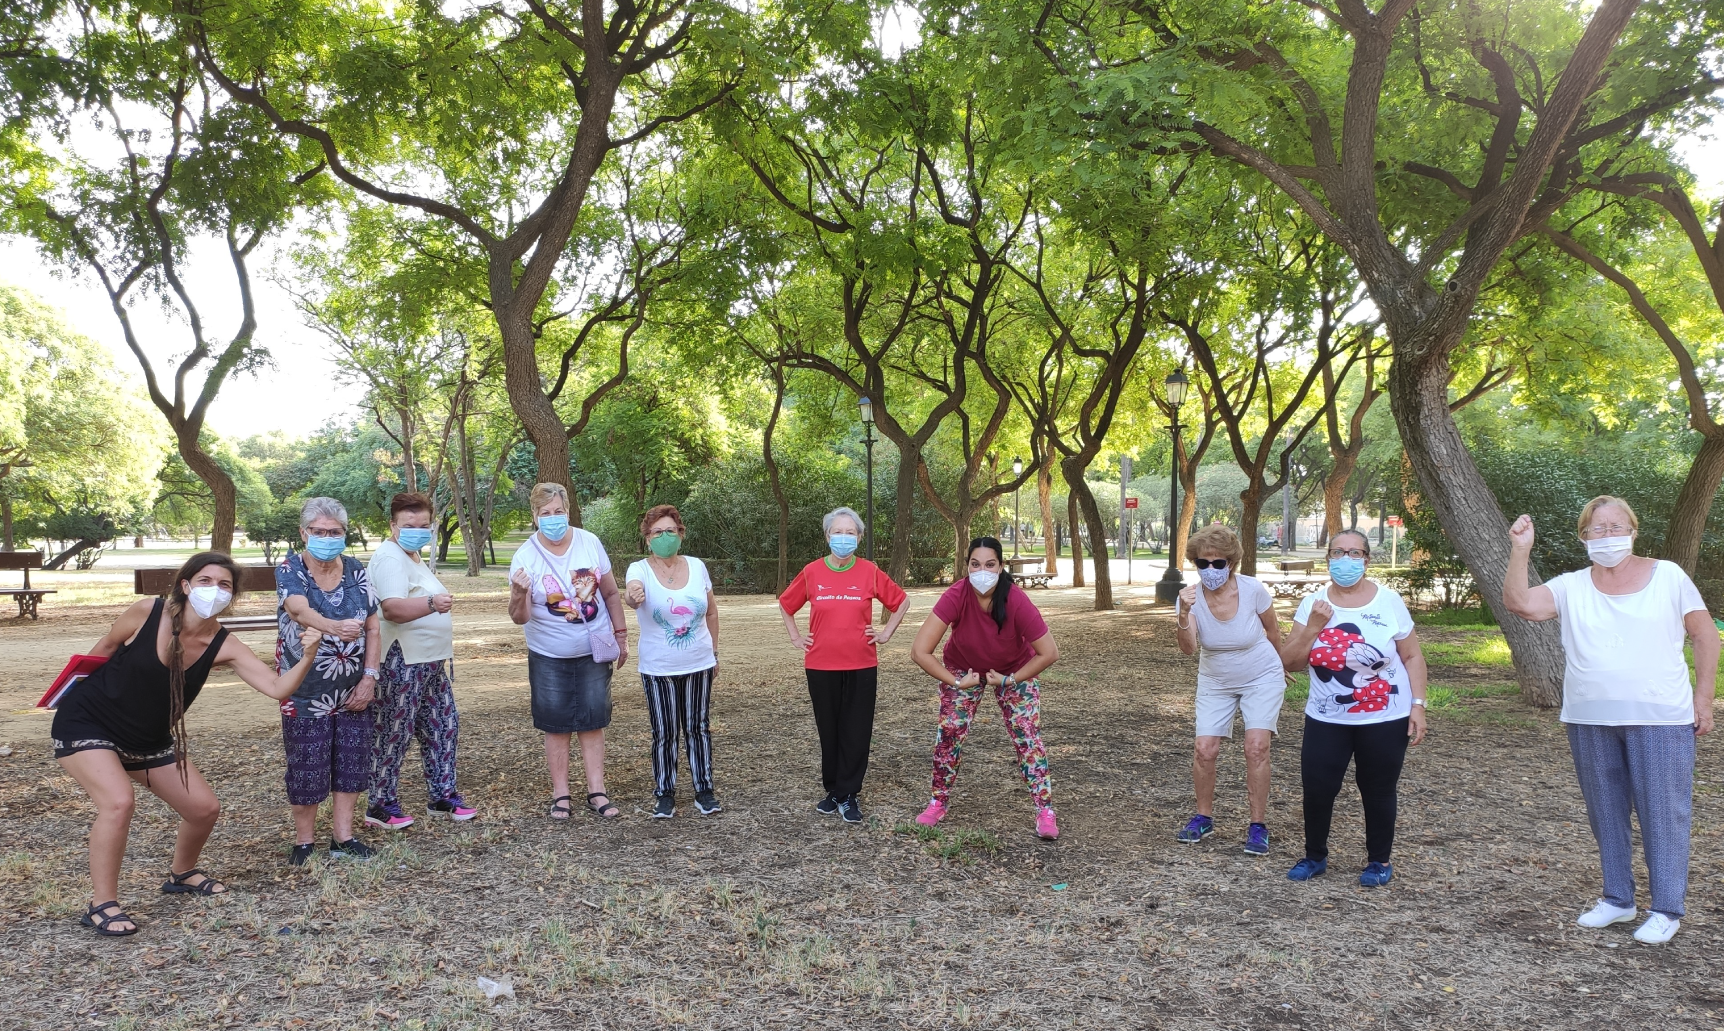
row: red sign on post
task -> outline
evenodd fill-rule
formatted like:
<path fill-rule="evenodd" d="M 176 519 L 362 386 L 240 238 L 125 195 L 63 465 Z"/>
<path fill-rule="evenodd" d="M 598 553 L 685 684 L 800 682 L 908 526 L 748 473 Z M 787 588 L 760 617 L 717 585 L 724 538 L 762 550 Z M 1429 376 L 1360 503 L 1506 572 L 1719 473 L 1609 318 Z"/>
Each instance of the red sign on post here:
<path fill-rule="evenodd" d="M 1397 516 L 1390 516 L 1387 520 L 1387 525 L 1398 528 L 1403 526 L 1403 521 L 1401 517 Z"/>
<path fill-rule="evenodd" d="M 1124 500 L 1125 509 L 1137 509 L 1139 506 L 1139 499 L 1134 497 L 1129 497 Z"/>

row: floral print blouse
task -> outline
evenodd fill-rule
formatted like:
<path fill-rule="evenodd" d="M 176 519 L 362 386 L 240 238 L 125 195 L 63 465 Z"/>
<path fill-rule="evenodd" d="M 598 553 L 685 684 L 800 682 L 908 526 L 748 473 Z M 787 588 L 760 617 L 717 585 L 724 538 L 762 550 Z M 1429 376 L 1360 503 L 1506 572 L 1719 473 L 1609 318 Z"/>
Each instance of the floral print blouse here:
<path fill-rule="evenodd" d="M 333 590 L 325 592 L 311 575 L 300 552 L 292 552 L 276 569 L 278 601 L 278 635 L 275 658 L 278 672 L 287 672 L 304 656 L 300 641 L 301 627 L 289 615 L 285 605 L 290 596 L 303 596 L 314 611 L 333 621 L 364 620 L 380 606 L 373 593 L 365 566 L 352 556 L 342 555 L 343 577 Z M 281 703 L 281 712 L 287 716 L 327 717 L 345 705 L 363 673 L 366 638 L 364 633 L 350 642 L 326 634 L 322 639 L 313 668 L 295 694 Z"/>

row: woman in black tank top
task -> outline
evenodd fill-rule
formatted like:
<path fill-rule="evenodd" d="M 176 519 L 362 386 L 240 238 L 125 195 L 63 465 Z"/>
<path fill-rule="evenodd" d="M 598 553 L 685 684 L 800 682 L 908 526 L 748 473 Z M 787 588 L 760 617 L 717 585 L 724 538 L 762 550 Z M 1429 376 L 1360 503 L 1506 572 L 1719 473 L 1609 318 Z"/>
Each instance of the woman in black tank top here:
<path fill-rule="evenodd" d="M 56 711 L 52 729 L 56 758 L 95 802 L 98 813 L 89 833 L 93 903 L 80 922 L 110 936 L 133 934 L 138 928 L 117 903 L 118 877 L 135 802 L 134 782 L 141 783 L 181 816 L 170 878 L 163 886 L 164 893 L 219 894 L 227 888 L 195 866 L 219 813 L 219 802 L 186 752 L 183 716 L 216 665 L 227 665 L 249 686 L 276 700 L 292 696 L 314 664 L 318 632 L 304 634 L 305 659 L 280 676 L 220 625 L 218 618 L 231 604 L 239 578 L 239 566 L 226 554 L 206 552 L 195 555 L 177 572 L 173 586 L 163 598 L 139 601 L 129 608 L 89 653 L 108 657 L 108 663 L 67 691 Z"/>

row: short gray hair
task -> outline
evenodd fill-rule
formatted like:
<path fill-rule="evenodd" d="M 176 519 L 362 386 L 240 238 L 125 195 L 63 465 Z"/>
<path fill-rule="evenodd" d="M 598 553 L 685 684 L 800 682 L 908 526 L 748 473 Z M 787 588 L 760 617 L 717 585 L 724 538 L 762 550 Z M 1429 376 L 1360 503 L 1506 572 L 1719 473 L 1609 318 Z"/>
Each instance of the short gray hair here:
<path fill-rule="evenodd" d="M 302 507 L 299 524 L 301 530 L 308 530 L 313 521 L 320 518 L 331 518 L 339 522 L 345 530 L 348 526 L 348 514 L 344 506 L 334 498 L 326 497 L 313 497 L 305 502 Z"/>
<path fill-rule="evenodd" d="M 841 506 L 826 514 L 822 519 L 823 533 L 830 535 L 832 526 L 838 518 L 847 516 L 854 521 L 859 536 L 865 531 L 866 527 L 861 517 L 852 508 Z"/>

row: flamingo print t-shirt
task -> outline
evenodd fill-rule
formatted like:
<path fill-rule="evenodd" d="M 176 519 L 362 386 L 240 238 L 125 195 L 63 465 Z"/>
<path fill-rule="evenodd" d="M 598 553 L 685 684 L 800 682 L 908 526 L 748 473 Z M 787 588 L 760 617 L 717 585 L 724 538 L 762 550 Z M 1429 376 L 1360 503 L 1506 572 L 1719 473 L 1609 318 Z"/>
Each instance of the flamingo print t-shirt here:
<path fill-rule="evenodd" d="M 638 671 L 645 676 L 678 676 L 711 668 L 717 661 L 711 636 L 706 623 L 708 593 L 712 585 L 708 572 L 701 559 L 683 556 L 688 568 L 687 583 L 675 589 L 664 587 L 645 559 L 633 562 L 626 573 L 626 582 L 641 581 L 645 591 L 645 603 L 636 611 L 639 626 Z"/>
<path fill-rule="evenodd" d="M 332 591 L 324 591 L 310 574 L 300 552 L 295 551 L 275 568 L 278 596 L 278 638 L 275 657 L 278 673 L 286 673 L 304 657 L 300 639 L 302 628 L 287 614 L 286 601 L 294 595 L 302 596 L 316 613 L 331 621 L 364 620 L 380 606 L 371 587 L 366 567 L 352 556 L 342 555 L 342 578 Z M 313 668 L 294 695 L 280 703 L 281 712 L 288 717 L 325 717 L 346 705 L 353 689 L 363 676 L 366 635 L 362 633 L 350 642 L 326 633 L 321 640 Z"/>
<path fill-rule="evenodd" d="M 570 527 L 568 533 L 574 536 L 566 552 L 560 556 L 540 546 L 537 532 L 516 549 L 510 568 L 511 580 L 517 571 L 526 570 L 531 582 L 528 620 L 523 629 L 529 651 L 552 658 L 570 658 L 592 655 L 592 635 L 613 635 L 608 610 L 599 591 L 599 580 L 613 568 L 598 537 L 583 528 Z"/>
<path fill-rule="evenodd" d="M 1396 644 L 1414 631 L 1414 622 L 1404 602 L 1396 592 L 1372 581 L 1377 591 L 1365 605 L 1350 609 L 1336 604 L 1328 597 L 1328 587 L 1305 597 L 1293 619 L 1302 626 L 1308 624 L 1314 602 L 1318 597 L 1330 601 L 1334 612 L 1309 652 L 1309 689 L 1306 714 L 1315 719 L 1337 724 L 1372 724 L 1407 718 L 1411 710 L 1410 681 Z"/>

